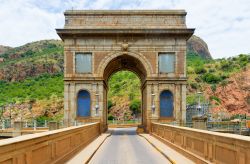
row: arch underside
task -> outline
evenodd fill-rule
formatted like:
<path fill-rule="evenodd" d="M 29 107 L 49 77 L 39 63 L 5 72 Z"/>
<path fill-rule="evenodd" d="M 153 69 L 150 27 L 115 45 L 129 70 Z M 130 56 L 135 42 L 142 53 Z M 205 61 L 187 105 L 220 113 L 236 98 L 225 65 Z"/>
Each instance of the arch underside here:
<path fill-rule="evenodd" d="M 143 82 L 144 82 L 147 76 L 147 72 L 142 62 L 138 60 L 138 59 L 134 57 L 129 55 L 124 54 L 120 56 L 118 56 L 116 57 L 109 62 L 106 67 L 104 71 L 103 77 L 106 83 L 107 83 L 111 75 L 119 71 L 124 70 L 128 70 L 135 73 L 140 79 L 142 83 Z"/>

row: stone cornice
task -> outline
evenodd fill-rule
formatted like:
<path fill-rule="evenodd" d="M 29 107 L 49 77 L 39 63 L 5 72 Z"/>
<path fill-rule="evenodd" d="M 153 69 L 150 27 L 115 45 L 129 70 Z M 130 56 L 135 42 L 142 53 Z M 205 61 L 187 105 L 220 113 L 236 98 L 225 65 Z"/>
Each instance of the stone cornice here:
<path fill-rule="evenodd" d="M 185 10 L 66 10 L 64 13 L 65 16 L 80 15 L 179 15 L 186 16 L 186 14 L 187 14 Z"/>
<path fill-rule="evenodd" d="M 68 37 L 72 38 L 73 37 L 78 38 L 76 37 L 87 36 L 95 36 L 93 35 L 102 36 L 108 36 L 127 35 L 125 36 L 132 35 L 143 35 L 141 36 L 148 35 L 164 35 L 168 36 L 170 35 L 183 36 L 187 38 L 191 37 L 194 32 L 195 29 L 191 28 L 187 29 L 187 28 L 180 29 L 174 28 L 176 29 L 124 29 L 106 28 L 107 29 L 101 28 L 103 29 L 56 29 L 56 30 L 58 34 L 63 40 Z"/>

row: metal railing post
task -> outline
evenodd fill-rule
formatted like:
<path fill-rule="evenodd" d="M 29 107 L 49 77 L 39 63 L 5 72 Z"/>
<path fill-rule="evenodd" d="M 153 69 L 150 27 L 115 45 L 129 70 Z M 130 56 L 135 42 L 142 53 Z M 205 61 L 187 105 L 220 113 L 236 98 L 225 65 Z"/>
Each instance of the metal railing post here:
<path fill-rule="evenodd" d="M 3 120 L 2 123 L 2 130 L 5 130 L 5 120 Z"/>
<path fill-rule="evenodd" d="M 33 122 L 33 130 L 37 130 L 37 123 L 35 119 Z"/>
<path fill-rule="evenodd" d="M 45 127 L 49 126 L 47 124 L 47 120 L 45 120 L 44 127 Z"/>

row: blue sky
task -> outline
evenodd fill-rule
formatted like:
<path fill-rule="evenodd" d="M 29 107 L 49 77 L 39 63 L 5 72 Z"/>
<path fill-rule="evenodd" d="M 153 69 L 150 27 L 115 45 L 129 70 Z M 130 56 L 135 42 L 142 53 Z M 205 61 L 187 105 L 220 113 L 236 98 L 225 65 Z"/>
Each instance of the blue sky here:
<path fill-rule="evenodd" d="M 203 39 L 207 42 L 211 53 L 214 58 L 218 58 L 234 56 L 243 53 L 250 53 L 250 0 L 0 0 L 0 45 L 19 46 L 29 42 L 45 39 L 59 39 L 55 31 L 55 28 L 61 28 L 64 24 L 64 19 L 63 12 L 67 9 L 149 9 L 185 9 L 188 13 L 186 21 L 189 28 L 196 28 L 195 34 Z"/>

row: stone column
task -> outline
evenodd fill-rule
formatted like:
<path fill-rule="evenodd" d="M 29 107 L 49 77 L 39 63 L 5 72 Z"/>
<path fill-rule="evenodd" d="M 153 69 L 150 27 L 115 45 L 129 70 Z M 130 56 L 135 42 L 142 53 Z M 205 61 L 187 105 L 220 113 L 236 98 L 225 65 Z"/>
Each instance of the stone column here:
<path fill-rule="evenodd" d="M 21 136 L 22 135 L 23 123 L 22 121 L 15 121 L 14 124 L 14 126 L 12 134 L 13 137 Z"/>
<path fill-rule="evenodd" d="M 184 126 L 186 122 L 186 86 L 187 85 L 183 84 L 181 86 L 181 121 Z"/>

